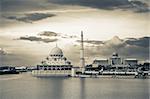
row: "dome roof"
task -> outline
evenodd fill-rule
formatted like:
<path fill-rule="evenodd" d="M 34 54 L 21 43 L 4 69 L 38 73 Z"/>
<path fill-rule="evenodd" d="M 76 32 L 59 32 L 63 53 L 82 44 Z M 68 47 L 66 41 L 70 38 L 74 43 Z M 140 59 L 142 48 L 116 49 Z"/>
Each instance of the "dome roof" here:
<path fill-rule="evenodd" d="M 111 55 L 114 56 L 118 57 L 118 53 L 115 52 Z"/>
<path fill-rule="evenodd" d="M 63 56 L 63 53 L 61 49 L 57 47 L 56 47 L 51 50 L 50 55 L 56 55 L 54 56 L 58 55 L 59 56 Z"/>

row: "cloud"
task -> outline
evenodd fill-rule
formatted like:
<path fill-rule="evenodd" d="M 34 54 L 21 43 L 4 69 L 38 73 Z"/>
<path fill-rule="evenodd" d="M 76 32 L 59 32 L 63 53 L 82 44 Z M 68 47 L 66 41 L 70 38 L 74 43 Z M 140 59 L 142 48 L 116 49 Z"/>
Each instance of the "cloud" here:
<path fill-rule="evenodd" d="M 63 34 L 50 31 L 44 31 L 39 33 L 38 32 L 37 36 L 22 36 L 18 39 L 16 40 L 21 40 L 36 41 L 41 41 L 45 43 L 54 42 L 58 41 L 59 40 L 67 40 L 71 39 L 69 40 L 75 39 L 78 37 L 74 35 L 70 35 L 64 34 L 63 36 Z"/>
<path fill-rule="evenodd" d="M 84 40 L 84 43 L 97 45 L 104 44 L 104 42 L 103 41 L 95 40 Z M 80 43 L 81 41 L 82 40 L 78 40 L 76 41 Z"/>
<path fill-rule="evenodd" d="M 0 1 L 1 7 L 2 12 L 6 12 L 4 11 L 9 12 L 13 12 L 11 11 L 16 12 L 22 12 L 27 11 L 40 10 L 45 9 L 45 5 L 42 4 L 44 4 L 44 0 L 40 1 L 42 0 L 2 0 Z"/>
<path fill-rule="evenodd" d="M 134 46 L 145 47 L 149 47 L 149 45 L 150 37 L 135 38 L 131 38 L 121 39 L 117 36 L 115 36 L 111 39 L 106 41 L 92 40 L 84 40 L 85 43 L 94 45 L 98 45 L 101 46 L 99 45 L 111 46 L 118 45 L 116 46 L 121 45 L 127 45 Z M 77 40 L 77 42 L 80 42 L 80 40 Z"/>
<path fill-rule="evenodd" d="M 59 36 L 57 35 L 59 34 L 51 31 L 44 31 L 42 32 L 37 35 L 50 37 L 57 36 Z"/>
<path fill-rule="evenodd" d="M 45 43 L 48 43 L 57 41 L 58 39 L 43 38 L 34 36 L 28 36 L 26 37 L 20 37 L 19 40 L 23 40 L 34 41 L 41 41 Z"/>
<path fill-rule="evenodd" d="M 59 33 L 54 32 L 50 31 L 44 31 L 38 34 L 39 36 L 52 37 L 60 37 L 64 39 L 70 39 L 79 38 L 75 35 L 71 35 Z"/>
<path fill-rule="evenodd" d="M 134 12 L 150 12 L 149 5 L 143 2 L 134 0 L 131 0 L 130 2 L 134 9 L 132 9 L 136 11 Z"/>
<path fill-rule="evenodd" d="M 49 2 L 63 5 L 77 5 L 90 7 L 95 8 L 108 10 L 121 9 L 130 9 L 134 11 L 136 9 L 137 12 L 149 12 L 149 7 L 147 3 L 141 1 L 133 0 L 49 0 Z"/>
<path fill-rule="evenodd" d="M 60 36 L 62 37 L 60 38 L 69 39 L 75 39 L 79 37 L 75 35 L 71 35 L 65 34 Z"/>
<path fill-rule="evenodd" d="M 94 46 L 95 45 L 100 46 L 103 45 L 110 46 L 114 45 L 112 46 L 117 45 L 118 45 L 122 43 L 124 41 L 122 40 L 117 36 L 115 36 L 110 40 L 105 41 L 93 40 L 84 40 L 84 44 L 85 42 L 88 46 L 89 44 Z M 78 40 L 76 41 L 80 43 L 82 41 Z"/>
<path fill-rule="evenodd" d="M 133 45 L 143 47 L 149 47 L 149 45 L 150 37 L 142 37 L 144 38 L 135 39 L 137 38 L 133 39 L 129 39 L 124 42 L 130 45 Z"/>
<path fill-rule="evenodd" d="M 0 48 L 0 55 L 4 55 L 8 54 L 8 52 L 2 48 Z"/>
<path fill-rule="evenodd" d="M 14 12 L 31 11 L 49 10 L 54 9 L 60 9 L 65 8 L 63 7 L 70 5 L 68 6 L 73 5 L 88 7 L 102 9 L 108 10 L 121 9 L 127 10 L 132 10 L 136 12 L 149 12 L 149 8 L 148 1 L 146 0 L 3 0 L 0 2 L 1 4 L 1 8 L 2 12 L 9 12 L 13 11 Z M 72 7 L 69 7 L 69 9 L 72 9 Z M 146 1 L 148 2 L 145 2 Z"/>
<path fill-rule="evenodd" d="M 41 13 L 29 13 L 31 14 L 26 14 L 23 16 L 22 17 L 12 16 L 5 17 L 5 18 L 13 20 L 22 21 L 23 22 L 30 23 L 44 19 L 48 18 L 49 17 L 54 17 L 55 15 L 55 14 Z"/>

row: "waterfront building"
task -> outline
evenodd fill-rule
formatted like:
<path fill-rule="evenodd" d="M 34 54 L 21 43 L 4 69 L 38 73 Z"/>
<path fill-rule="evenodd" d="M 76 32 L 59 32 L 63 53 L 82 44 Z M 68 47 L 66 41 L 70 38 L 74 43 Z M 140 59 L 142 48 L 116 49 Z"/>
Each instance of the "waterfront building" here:
<path fill-rule="evenodd" d="M 121 57 L 117 54 L 119 53 L 113 53 L 111 57 L 110 58 L 110 64 L 113 65 L 121 65 L 122 63 Z"/>
<path fill-rule="evenodd" d="M 68 61 L 66 57 L 63 55 L 63 51 L 58 47 L 56 45 L 56 47 L 52 49 L 48 57 L 45 57 L 47 58 L 40 63 L 42 64 L 37 65 L 37 70 L 35 70 L 33 71 L 33 75 L 38 76 L 70 76 L 71 74 L 72 65 L 70 61 Z"/>
<path fill-rule="evenodd" d="M 92 64 L 92 68 L 93 67 L 105 66 L 109 65 L 109 60 L 107 59 L 95 59 Z"/>
<path fill-rule="evenodd" d="M 145 70 L 150 71 L 150 62 L 145 62 L 142 66 L 144 69 Z"/>
<path fill-rule="evenodd" d="M 113 53 L 111 57 L 107 59 L 108 58 L 102 59 L 98 59 L 98 58 L 93 60 L 92 67 L 92 68 L 96 68 L 97 66 L 97 68 L 103 66 L 101 67 L 105 67 L 105 69 L 110 69 L 110 68 L 114 69 L 118 68 L 116 69 L 125 69 L 132 68 L 136 68 L 137 64 L 138 64 L 138 60 L 134 58 L 128 58 L 124 59 L 117 54 L 119 53 Z"/>
<path fill-rule="evenodd" d="M 18 74 L 20 72 L 16 71 L 15 67 L 9 66 L 0 66 L 0 75 L 7 74 Z"/>
<path fill-rule="evenodd" d="M 135 66 L 138 64 L 138 60 L 136 59 L 131 58 L 133 59 L 130 58 L 128 58 L 124 60 L 124 64 L 126 65 Z"/>

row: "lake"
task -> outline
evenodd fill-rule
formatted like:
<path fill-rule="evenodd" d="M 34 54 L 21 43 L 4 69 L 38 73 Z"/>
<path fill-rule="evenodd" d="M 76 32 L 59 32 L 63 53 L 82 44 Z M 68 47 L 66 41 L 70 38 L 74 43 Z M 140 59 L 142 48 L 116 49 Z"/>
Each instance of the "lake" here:
<path fill-rule="evenodd" d="M 150 79 L 120 79 L 100 78 L 37 78 L 32 76 L 28 73 L 22 73 L 24 74 L 14 75 L 0 75 L 0 99 L 149 99 L 150 89 L 149 91 L 150 85 Z"/>

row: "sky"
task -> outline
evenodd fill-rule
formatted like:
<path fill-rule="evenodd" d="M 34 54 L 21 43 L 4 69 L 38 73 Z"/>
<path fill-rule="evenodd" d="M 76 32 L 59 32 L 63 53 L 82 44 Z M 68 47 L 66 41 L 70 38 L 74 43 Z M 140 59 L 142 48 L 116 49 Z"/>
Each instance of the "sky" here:
<path fill-rule="evenodd" d="M 84 32 L 85 46 L 85 55 L 87 62 L 91 62 L 96 57 L 101 58 L 105 58 L 110 57 L 113 52 L 117 52 L 123 57 L 134 57 L 140 60 L 149 60 L 149 44 L 150 28 L 149 21 L 150 5 L 148 0 L 0 0 L 0 47 L 3 48 L 6 53 L 1 60 L 1 64 L 16 65 L 35 65 L 37 64 L 50 53 L 51 49 L 57 45 L 61 48 L 68 59 L 75 65 L 79 65 L 79 50 L 80 48 L 78 40 L 80 39 L 80 32 L 83 31 Z M 45 33 L 50 34 L 45 36 Z"/>

